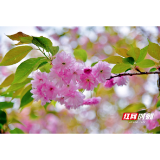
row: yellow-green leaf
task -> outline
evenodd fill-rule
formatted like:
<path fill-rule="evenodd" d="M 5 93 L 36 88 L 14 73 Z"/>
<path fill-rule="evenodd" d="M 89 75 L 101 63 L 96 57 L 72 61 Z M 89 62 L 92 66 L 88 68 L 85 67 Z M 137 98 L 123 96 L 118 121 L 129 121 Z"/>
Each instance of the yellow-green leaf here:
<path fill-rule="evenodd" d="M 126 53 L 130 56 L 133 57 L 136 62 L 140 54 L 140 49 L 138 48 L 133 47 Z"/>
<path fill-rule="evenodd" d="M 127 107 L 120 111 L 123 113 L 124 113 L 127 112 L 125 113 L 130 112 L 137 112 L 143 109 L 146 109 L 146 106 L 142 103 L 134 103 L 136 104 L 131 104 L 127 106 Z"/>
<path fill-rule="evenodd" d="M 123 48 L 116 48 L 115 50 L 117 51 L 115 52 L 124 57 L 129 57 L 128 53 L 127 55 L 128 50 Z"/>
<path fill-rule="evenodd" d="M 155 65 L 154 61 L 153 61 L 149 59 L 145 59 L 140 62 L 136 64 L 138 66 L 142 68 L 146 68 L 151 67 Z"/>
<path fill-rule="evenodd" d="M 123 58 L 119 56 L 111 56 L 107 58 L 102 61 L 105 61 L 112 64 L 117 64 L 122 63 Z"/>
<path fill-rule="evenodd" d="M 40 64 L 41 63 L 46 61 L 48 60 L 44 57 L 39 57 L 37 58 L 31 58 L 21 63 L 18 67 L 16 71 L 14 79 L 13 84 L 18 83 L 20 83 L 24 81 L 32 71 L 34 71 Z"/>
<path fill-rule="evenodd" d="M 85 50 L 81 49 L 75 49 L 73 55 L 74 53 L 75 58 L 78 59 L 82 60 L 82 61 L 86 62 L 87 58 L 87 52 Z"/>
<path fill-rule="evenodd" d="M 111 73 L 115 73 L 116 74 L 124 72 L 132 66 L 129 64 L 117 64 L 112 68 Z"/>
<path fill-rule="evenodd" d="M 32 88 L 32 84 L 29 85 L 24 88 L 22 93 L 20 97 L 22 99 L 23 96 Z"/>
<path fill-rule="evenodd" d="M 13 93 L 12 99 L 13 99 L 19 95 L 20 95 L 23 90 L 23 88 L 21 88 L 17 90 Z"/>
<path fill-rule="evenodd" d="M 20 46 L 12 49 L 8 52 L 7 52 L 2 61 L 0 64 L 1 66 L 5 66 L 10 65 L 17 63 L 25 57 L 33 48 L 30 46 Z"/>
<path fill-rule="evenodd" d="M 148 47 L 147 45 L 146 47 L 145 47 L 140 50 L 140 54 L 136 62 L 138 63 L 142 61 L 145 57 L 147 53 Z"/>
<path fill-rule="evenodd" d="M 11 85 L 12 81 L 13 83 L 14 77 L 16 75 L 12 74 L 10 75 L 4 80 L 0 86 L 1 87 L 6 87 L 10 85 Z"/>
<path fill-rule="evenodd" d="M 21 88 L 27 84 L 28 82 L 29 84 L 32 79 L 33 78 L 27 78 L 26 80 L 21 83 L 17 83 L 12 85 L 8 88 L 6 92 L 10 92 L 15 91 Z"/>
<path fill-rule="evenodd" d="M 154 43 L 153 43 L 149 41 L 148 51 L 149 55 L 158 60 L 160 60 L 160 46 L 158 44 Z"/>

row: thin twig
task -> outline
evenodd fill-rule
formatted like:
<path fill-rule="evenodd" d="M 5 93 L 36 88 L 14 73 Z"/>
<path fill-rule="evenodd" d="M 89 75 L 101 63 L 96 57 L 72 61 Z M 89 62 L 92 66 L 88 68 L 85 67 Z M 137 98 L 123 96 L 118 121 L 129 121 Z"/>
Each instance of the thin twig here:
<path fill-rule="evenodd" d="M 155 71 L 157 72 L 147 72 L 133 73 L 124 73 L 113 76 L 112 76 L 108 79 L 105 80 L 109 80 L 116 77 L 127 76 L 140 75 L 148 74 L 146 75 L 151 74 L 160 74 L 160 71 Z"/>

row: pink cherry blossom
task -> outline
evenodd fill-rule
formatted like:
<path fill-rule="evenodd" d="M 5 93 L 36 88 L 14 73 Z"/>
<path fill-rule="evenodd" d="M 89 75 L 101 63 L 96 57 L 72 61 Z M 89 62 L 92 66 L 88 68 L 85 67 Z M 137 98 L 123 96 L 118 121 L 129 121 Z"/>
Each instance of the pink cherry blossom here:
<path fill-rule="evenodd" d="M 84 68 L 84 73 L 86 74 L 90 74 L 92 72 L 92 68 L 91 67 L 88 67 Z"/>
<path fill-rule="evenodd" d="M 74 83 L 77 84 L 75 83 L 80 81 L 80 76 L 83 72 L 84 64 L 85 63 L 77 62 L 73 64 L 75 65 L 71 67 L 70 71 L 72 74 L 71 78 Z"/>
<path fill-rule="evenodd" d="M 48 76 L 46 72 L 35 72 L 33 75 L 34 80 L 31 81 L 33 89 L 34 88 L 35 88 L 39 85 L 44 83 L 48 80 Z"/>
<path fill-rule="evenodd" d="M 73 92 L 69 92 L 64 98 L 65 103 L 66 107 L 66 108 L 71 109 L 69 108 L 74 108 L 75 109 L 81 106 L 82 104 L 83 106 L 83 100 L 85 97 L 81 92 L 75 91 L 71 91 Z"/>
<path fill-rule="evenodd" d="M 156 110 L 152 113 L 154 113 L 154 115 L 153 119 L 150 119 L 146 120 L 146 128 L 149 130 L 151 130 L 159 126 L 160 126 L 157 120 L 160 119 L 160 111 Z"/>
<path fill-rule="evenodd" d="M 38 87 L 33 89 L 32 88 L 31 93 L 33 93 L 32 97 L 36 100 L 35 101 L 41 100 L 41 102 L 42 106 L 46 104 L 46 102 L 50 102 L 50 100 L 52 100 L 56 99 L 56 98 L 58 91 L 56 87 L 55 88 L 54 84 L 48 81 L 47 83 L 44 83 L 37 86 Z"/>
<path fill-rule="evenodd" d="M 106 88 L 110 88 L 114 86 L 115 84 L 113 81 L 113 79 L 109 79 L 111 80 L 107 80 L 104 84 L 104 85 Z"/>
<path fill-rule="evenodd" d="M 94 67 L 93 65 L 93 71 L 92 71 L 94 76 L 96 77 L 99 83 L 103 83 L 107 80 L 106 79 L 110 78 L 111 74 L 111 68 L 110 68 L 108 63 L 106 62 L 99 61 Z"/>
<path fill-rule="evenodd" d="M 52 62 L 53 68 L 57 70 L 58 71 L 64 71 L 62 70 L 66 69 L 70 68 L 73 64 L 74 66 L 75 60 L 71 55 L 67 54 L 63 51 L 57 54 L 55 59 L 52 60 Z"/>
<path fill-rule="evenodd" d="M 93 98 L 85 99 L 83 102 L 83 104 L 86 105 L 92 105 L 100 103 L 101 99 L 101 97 L 91 97 Z"/>
<path fill-rule="evenodd" d="M 121 86 L 126 85 L 128 80 L 129 80 L 128 77 L 122 76 L 120 77 L 115 77 L 113 81 L 115 83 L 119 86 Z"/>
<path fill-rule="evenodd" d="M 151 130 L 159 126 L 159 124 L 157 120 L 156 119 L 150 120 L 151 119 L 147 120 L 146 121 L 146 128 L 149 130 Z"/>
<path fill-rule="evenodd" d="M 57 71 L 56 69 L 52 68 L 51 67 L 51 71 L 48 76 L 50 81 L 52 81 L 56 86 L 61 87 L 65 84 L 71 83 L 70 82 L 72 77 L 72 73 L 71 73 L 70 69 L 66 69 L 63 71 Z"/>
<path fill-rule="evenodd" d="M 81 80 L 79 83 L 79 88 L 82 88 L 88 90 L 93 90 L 98 84 L 98 82 L 95 77 L 91 74 L 82 74 L 80 78 Z"/>

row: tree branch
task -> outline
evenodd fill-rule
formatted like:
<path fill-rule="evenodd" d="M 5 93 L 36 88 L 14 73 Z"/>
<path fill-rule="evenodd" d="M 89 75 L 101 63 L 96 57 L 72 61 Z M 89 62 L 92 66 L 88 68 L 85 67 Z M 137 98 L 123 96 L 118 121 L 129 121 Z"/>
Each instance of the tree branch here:
<path fill-rule="evenodd" d="M 127 76 L 139 75 L 148 74 L 146 75 L 151 74 L 160 74 L 160 71 L 155 71 L 157 72 L 147 72 L 133 73 L 124 73 L 113 76 L 112 76 L 108 79 L 105 80 L 109 80 L 116 77 Z"/>

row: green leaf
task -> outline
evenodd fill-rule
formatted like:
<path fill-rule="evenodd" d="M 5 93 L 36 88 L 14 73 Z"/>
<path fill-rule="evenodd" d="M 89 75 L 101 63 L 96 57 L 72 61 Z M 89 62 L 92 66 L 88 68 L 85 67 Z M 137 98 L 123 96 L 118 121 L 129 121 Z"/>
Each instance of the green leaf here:
<path fill-rule="evenodd" d="M 130 56 L 133 57 L 136 62 L 140 54 L 140 49 L 138 48 L 133 47 L 126 53 Z"/>
<path fill-rule="evenodd" d="M 10 102 L 0 102 L 0 109 L 3 109 L 12 108 L 14 103 Z"/>
<path fill-rule="evenodd" d="M 16 75 L 12 74 L 10 75 L 4 80 L 0 86 L 1 87 L 6 87 L 10 85 L 11 85 L 12 81 L 13 83 L 14 77 Z"/>
<path fill-rule="evenodd" d="M 30 37 L 20 37 L 20 42 L 24 44 L 27 44 L 32 43 L 33 37 L 29 36 Z"/>
<path fill-rule="evenodd" d="M 34 100 L 32 96 L 33 95 L 30 91 L 32 90 L 30 90 L 22 97 L 21 102 L 20 108 L 23 107 L 29 103 Z"/>
<path fill-rule="evenodd" d="M 133 103 L 135 104 L 131 104 L 127 106 L 127 107 L 120 111 L 123 113 L 132 112 L 137 112 L 143 109 L 146 109 L 146 106 L 142 103 Z"/>
<path fill-rule="evenodd" d="M 130 68 L 128 68 L 125 72 L 129 71 L 130 70 L 132 69 Z"/>
<path fill-rule="evenodd" d="M 0 124 L 5 125 L 3 124 L 7 123 L 7 116 L 5 112 L 1 110 L 0 111 Z"/>
<path fill-rule="evenodd" d="M 156 105 L 158 109 L 159 106 L 160 108 L 160 100 L 159 100 Z"/>
<path fill-rule="evenodd" d="M 11 135 L 12 134 L 24 134 L 24 133 L 21 129 L 17 128 L 16 128 L 12 130 L 10 130 Z"/>
<path fill-rule="evenodd" d="M 45 72 L 49 73 L 51 68 L 53 68 L 51 67 L 53 66 L 48 63 L 39 68 L 41 72 Z"/>
<path fill-rule="evenodd" d="M 52 54 L 53 57 L 59 50 L 59 46 L 52 46 L 49 48 L 51 54 Z"/>
<path fill-rule="evenodd" d="M 81 49 L 75 49 L 73 55 L 74 53 L 75 58 L 78 59 L 82 60 L 82 61 L 86 62 L 87 58 L 87 52 L 85 50 Z"/>
<path fill-rule="evenodd" d="M 115 73 L 116 75 L 116 73 L 120 73 L 124 72 L 132 66 L 129 64 L 117 64 L 112 68 L 111 73 Z"/>
<path fill-rule="evenodd" d="M 8 88 L 6 92 L 16 91 L 17 90 L 21 88 L 27 84 L 28 82 L 29 84 L 32 79 L 33 78 L 27 78 L 26 80 L 21 83 L 17 83 L 12 85 Z"/>
<path fill-rule="evenodd" d="M 47 107 L 50 103 L 47 102 L 44 106 L 44 107 L 46 111 Z"/>
<path fill-rule="evenodd" d="M 24 124 L 15 118 L 13 118 L 8 122 L 10 124 L 14 123 L 18 123 L 26 127 Z"/>
<path fill-rule="evenodd" d="M 149 72 L 153 72 L 157 70 L 157 68 L 151 68 Z"/>
<path fill-rule="evenodd" d="M 97 87 L 94 88 L 94 91 L 96 94 L 100 86 L 100 82 Z"/>
<path fill-rule="evenodd" d="M 155 65 L 155 62 L 149 59 L 145 59 L 140 62 L 136 64 L 138 66 L 142 68 L 146 68 L 151 67 Z"/>
<path fill-rule="evenodd" d="M 134 59 L 131 57 L 126 57 L 128 58 L 123 58 L 123 63 L 128 64 L 132 64 L 133 66 L 134 62 Z"/>
<path fill-rule="evenodd" d="M 160 60 L 160 46 L 158 44 L 154 43 L 153 43 L 149 41 L 148 51 L 149 55 L 158 60 Z"/>
<path fill-rule="evenodd" d="M 115 52 L 124 57 L 129 57 L 128 53 L 127 55 L 128 50 L 123 48 L 116 48 L 115 50 L 117 51 Z"/>
<path fill-rule="evenodd" d="M 20 98 L 22 99 L 22 98 L 28 91 L 32 89 L 32 84 L 29 85 L 24 88 L 22 93 L 21 94 Z"/>
<path fill-rule="evenodd" d="M 52 44 L 51 40 L 45 37 L 41 36 L 42 37 L 33 37 L 32 43 L 39 47 L 43 48 L 44 49 L 48 52 L 52 51 Z"/>
<path fill-rule="evenodd" d="M 23 89 L 24 88 L 21 88 L 17 90 L 13 93 L 12 100 L 15 98 L 17 98 L 17 96 L 18 96 L 22 93 Z"/>
<path fill-rule="evenodd" d="M 148 50 L 148 46 L 147 46 L 145 47 L 140 50 L 140 54 L 136 62 L 138 63 L 142 61 L 142 59 L 143 61 L 146 56 Z"/>
<path fill-rule="evenodd" d="M 112 64 L 117 64 L 122 63 L 123 58 L 119 56 L 111 56 L 107 58 L 102 61 L 105 61 Z"/>
<path fill-rule="evenodd" d="M 51 103 L 55 108 L 57 101 L 52 100 Z"/>
<path fill-rule="evenodd" d="M 95 62 L 91 64 L 91 68 L 92 67 L 99 62 Z"/>
<path fill-rule="evenodd" d="M 35 70 L 40 64 L 41 63 L 46 61 L 48 60 L 44 57 L 39 57 L 37 58 L 31 58 L 21 63 L 18 67 L 15 74 L 14 80 L 12 84 L 19 83 L 23 82 L 28 76 L 31 72 Z"/>
<path fill-rule="evenodd" d="M 11 65 L 17 63 L 25 57 L 33 48 L 29 46 L 20 46 L 12 49 L 8 52 L 7 52 L 2 61 L 0 64 L 2 66 L 6 66 Z"/>

